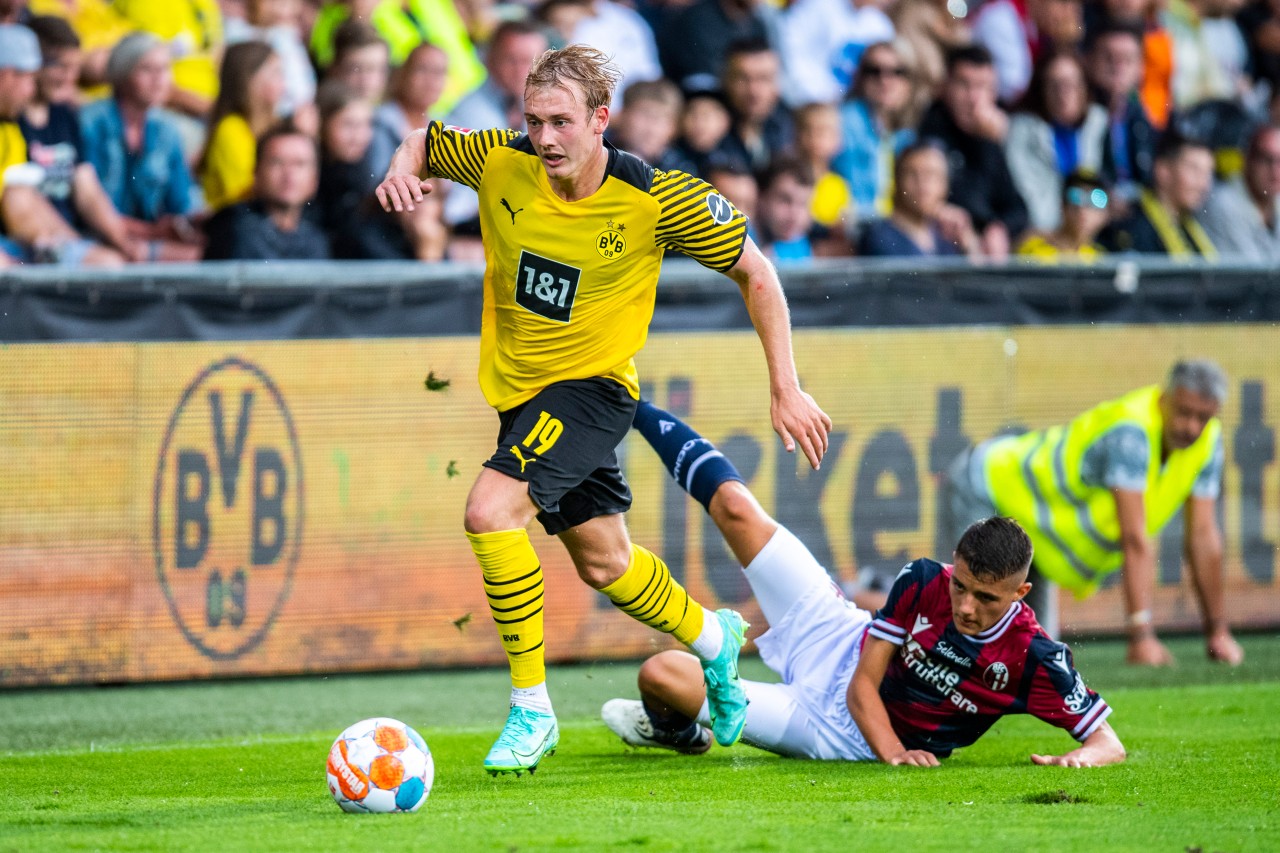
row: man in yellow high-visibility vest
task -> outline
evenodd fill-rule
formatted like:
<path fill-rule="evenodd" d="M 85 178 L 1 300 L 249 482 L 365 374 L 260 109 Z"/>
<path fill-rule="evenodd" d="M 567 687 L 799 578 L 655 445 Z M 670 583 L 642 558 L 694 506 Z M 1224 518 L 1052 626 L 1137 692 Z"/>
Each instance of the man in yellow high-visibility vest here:
<path fill-rule="evenodd" d="M 1184 550 L 1202 614 L 1208 656 L 1235 665 L 1243 660 L 1243 652 L 1230 633 L 1223 606 L 1223 541 L 1216 514 L 1224 458 L 1219 413 L 1227 394 L 1227 378 L 1219 366 L 1204 359 L 1175 363 L 1164 387 L 1148 386 L 1095 406 L 1065 425 L 990 439 L 962 452 L 948 470 L 948 502 L 953 526 L 961 530 L 976 519 L 997 514 L 1014 518 L 1026 529 L 1034 544 L 1033 607 L 1045 623 L 1057 622 L 1050 594 L 1054 583 L 1083 598 L 1095 592 L 1107 574 L 1121 569 L 1129 637 L 1128 662 L 1143 665 L 1170 665 L 1174 658 L 1154 634 L 1152 602 L 1156 570 L 1156 535 L 1181 508 L 1185 519 Z M 1043 625 L 1055 637 L 1057 624 Z"/>

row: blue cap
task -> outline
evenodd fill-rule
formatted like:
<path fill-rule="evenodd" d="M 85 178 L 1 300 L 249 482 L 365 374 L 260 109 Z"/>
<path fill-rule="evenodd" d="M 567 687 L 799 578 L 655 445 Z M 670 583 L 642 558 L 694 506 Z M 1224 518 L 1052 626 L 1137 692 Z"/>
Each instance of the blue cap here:
<path fill-rule="evenodd" d="M 42 67 L 41 51 L 36 35 L 27 27 L 15 24 L 0 24 L 0 69 L 13 69 L 24 72 L 36 72 Z"/>

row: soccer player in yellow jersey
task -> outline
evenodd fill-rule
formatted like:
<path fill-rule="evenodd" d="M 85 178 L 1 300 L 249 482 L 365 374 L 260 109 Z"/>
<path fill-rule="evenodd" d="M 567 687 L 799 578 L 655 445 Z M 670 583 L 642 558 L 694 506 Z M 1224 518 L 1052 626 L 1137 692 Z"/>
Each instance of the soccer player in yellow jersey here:
<path fill-rule="evenodd" d="M 772 422 L 789 452 L 798 446 L 816 469 L 826 449 L 831 420 L 799 386 L 792 354 L 788 312 L 777 274 L 746 234 L 746 218 L 709 184 L 680 172 L 663 173 L 604 142 L 612 93 L 620 74 L 605 55 L 589 47 L 573 45 L 543 54 L 526 79 L 525 116 L 529 132 L 459 129 L 435 123 L 406 137 L 376 193 L 386 210 L 411 210 L 429 190 L 428 176 L 448 178 L 478 190 L 486 266 L 479 378 L 482 391 L 500 416 L 499 439 L 466 500 L 465 524 L 511 669 L 513 687 L 507 724 L 483 763 L 489 773 L 531 771 L 558 746 L 558 729 L 546 686 L 543 644 L 543 576 L 524 527 L 535 517 L 564 543 L 581 578 L 629 615 L 677 638 L 702 661 L 713 733 L 724 746 L 737 741 L 745 719 L 746 699 L 736 670 L 747 624 L 731 609 L 708 613 L 675 581 L 660 557 L 630 542 L 623 518 L 632 498 L 614 453 L 630 426 L 640 393 L 633 358 L 647 338 L 663 251 L 678 250 L 737 282 L 765 351 L 770 380 Z M 716 467 L 714 457 L 701 463 L 703 471 Z"/>

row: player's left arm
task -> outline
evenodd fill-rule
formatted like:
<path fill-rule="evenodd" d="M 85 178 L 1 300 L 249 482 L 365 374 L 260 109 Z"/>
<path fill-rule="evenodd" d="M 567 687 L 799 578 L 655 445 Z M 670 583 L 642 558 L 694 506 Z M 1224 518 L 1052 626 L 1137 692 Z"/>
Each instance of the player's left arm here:
<path fill-rule="evenodd" d="M 1210 658 L 1235 666 L 1243 661 L 1244 651 L 1232 636 L 1225 614 L 1223 595 L 1223 547 L 1222 534 L 1217 521 L 1215 498 L 1192 495 L 1184 505 L 1184 554 L 1191 569 L 1192 581 L 1200 607 L 1207 654 Z"/>
<path fill-rule="evenodd" d="M 798 444 L 813 468 L 818 469 L 827 448 L 832 421 L 808 393 L 801 389 L 794 361 L 789 312 L 781 284 L 775 268 L 748 236 L 740 258 L 725 274 L 738 283 L 750 317 L 763 346 L 770 379 L 771 411 L 772 424 L 788 452 L 793 452 Z"/>
<path fill-rule="evenodd" d="M 1120 740 L 1107 721 L 1103 721 L 1076 749 L 1061 755 L 1047 755 L 1033 754 L 1029 757 L 1034 764 L 1046 766 L 1081 767 L 1094 767 L 1123 762 L 1126 757 L 1126 752 Z"/>

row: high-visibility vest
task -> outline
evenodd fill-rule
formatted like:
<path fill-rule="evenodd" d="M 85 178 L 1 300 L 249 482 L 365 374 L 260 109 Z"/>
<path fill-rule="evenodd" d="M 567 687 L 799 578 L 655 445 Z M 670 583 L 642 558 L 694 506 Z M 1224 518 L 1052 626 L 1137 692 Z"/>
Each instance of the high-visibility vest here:
<path fill-rule="evenodd" d="M 982 463 L 988 493 L 999 514 L 1015 518 L 1027 531 L 1035 548 L 1034 564 L 1043 576 L 1083 598 L 1095 592 L 1104 575 L 1122 568 L 1123 556 L 1116 504 L 1111 489 L 1082 482 L 1082 463 L 1088 449 L 1110 430 L 1121 424 L 1135 424 L 1147 434 L 1150 455 L 1144 499 L 1147 535 L 1155 536 L 1187 501 L 1199 475 L 1211 459 L 1220 436 L 1221 422 L 1211 418 L 1198 440 L 1186 449 L 1173 451 L 1162 465 L 1160 461 L 1163 419 L 1159 408 L 1160 386 L 1151 386 L 1103 403 L 1079 415 L 1069 424 L 991 440 L 984 448 Z"/>

